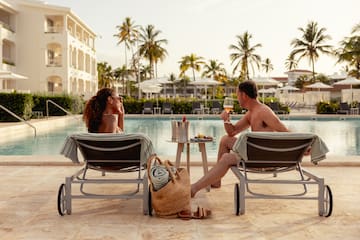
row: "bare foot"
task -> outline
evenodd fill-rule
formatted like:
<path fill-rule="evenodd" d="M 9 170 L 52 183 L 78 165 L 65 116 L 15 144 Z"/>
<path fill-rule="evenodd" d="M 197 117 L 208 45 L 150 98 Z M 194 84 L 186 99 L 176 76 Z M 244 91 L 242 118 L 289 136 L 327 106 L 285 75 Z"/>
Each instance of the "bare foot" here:
<path fill-rule="evenodd" d="M 219 182 L 216 182 L 212 184 L 211 183 L 211 188 L 220 188 L 221 186 L 221 181 L 217 181 Z"/>

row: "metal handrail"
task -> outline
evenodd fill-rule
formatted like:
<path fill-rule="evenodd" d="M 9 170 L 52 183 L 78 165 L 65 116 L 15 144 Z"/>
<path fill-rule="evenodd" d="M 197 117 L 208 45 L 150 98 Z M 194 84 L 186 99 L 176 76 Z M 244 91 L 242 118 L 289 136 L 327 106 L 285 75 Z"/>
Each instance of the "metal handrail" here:
<path fill-rule="evenodd" d="M 34 137 L 36 137 L 37 136 L 36 127 L 25 120 L 14 113 L 2 105 L 0 103 L 0 108 L 2 109 L 14 117 L 21 121 L 29 126 L 34 129 Z"/>
<path fill-rule="evenodd" d="M 49 115 L 49 110 L 48 105 L 49 101 L 51 103 L 66 113 L 66 114 L 73 115 L 73 114 L 62 107 L 53 101 L 51 100 L 46 100 L 46 115 L 48 119 Z"/>

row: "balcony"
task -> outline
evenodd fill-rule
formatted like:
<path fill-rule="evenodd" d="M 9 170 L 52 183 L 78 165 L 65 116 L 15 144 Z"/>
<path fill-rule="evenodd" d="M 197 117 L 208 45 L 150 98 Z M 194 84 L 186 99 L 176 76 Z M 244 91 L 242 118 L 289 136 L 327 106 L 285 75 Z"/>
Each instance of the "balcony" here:
<path fill-rule="evenodd" d="M 62 67 L 61 58 L 60 60 L 58 59 L 49 59 L 46 65 L 48 67 Z"/>
<path fill-rule="evenodd" d="M 58 33 L 62 33 L 63 31 L 63 27 L 61 26 L 47 26 L 45 30 L 46 35 L 47 34 Z"/>

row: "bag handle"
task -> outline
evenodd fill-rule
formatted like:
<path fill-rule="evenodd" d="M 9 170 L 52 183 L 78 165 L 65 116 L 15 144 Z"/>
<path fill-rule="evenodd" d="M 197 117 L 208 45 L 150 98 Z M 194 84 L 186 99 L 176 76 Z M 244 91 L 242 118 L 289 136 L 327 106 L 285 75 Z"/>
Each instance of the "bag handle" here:
<path fill-rule="evenodd" d="M 164 165 L 162 161 L 160 159 L 156 154 L 153 154 L 148 158 L 147 163 L 147 173 L 150 180 L 150 171 L 151 165 L 153 161 L 157 162 L 161 165 Z"/>
<path fill-rule="evenodd" d="M 175 175 L 171 169 L 171 167 L 175 166 L 168 160 L 166 160 L 165 159 L 164 164 L 171 177 L 171 181 L 174 182 L 175 182 L 176 175 L 175 177 Z M 180 174 L 177 174 L 177 177 L 180 178 Z M 178 170 L 179 169 L 176 169 L 176 173 L 179 173 Z"/>

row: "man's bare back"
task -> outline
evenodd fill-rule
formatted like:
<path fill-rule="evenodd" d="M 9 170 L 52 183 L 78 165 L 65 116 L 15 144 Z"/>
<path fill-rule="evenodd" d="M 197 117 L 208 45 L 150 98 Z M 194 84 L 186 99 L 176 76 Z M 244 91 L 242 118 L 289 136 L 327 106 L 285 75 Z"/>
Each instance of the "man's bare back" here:
<path fill-rule="evenodd" d="M 284 129 L 278 129 L 283 127 L 281 125 L 278 120 L 273 111 L 266 105 L 262 104 L 258 104 L 258 106 L 247 112 L 245 116 L 252 131 L 273 131 L 286 130 Z"/>

